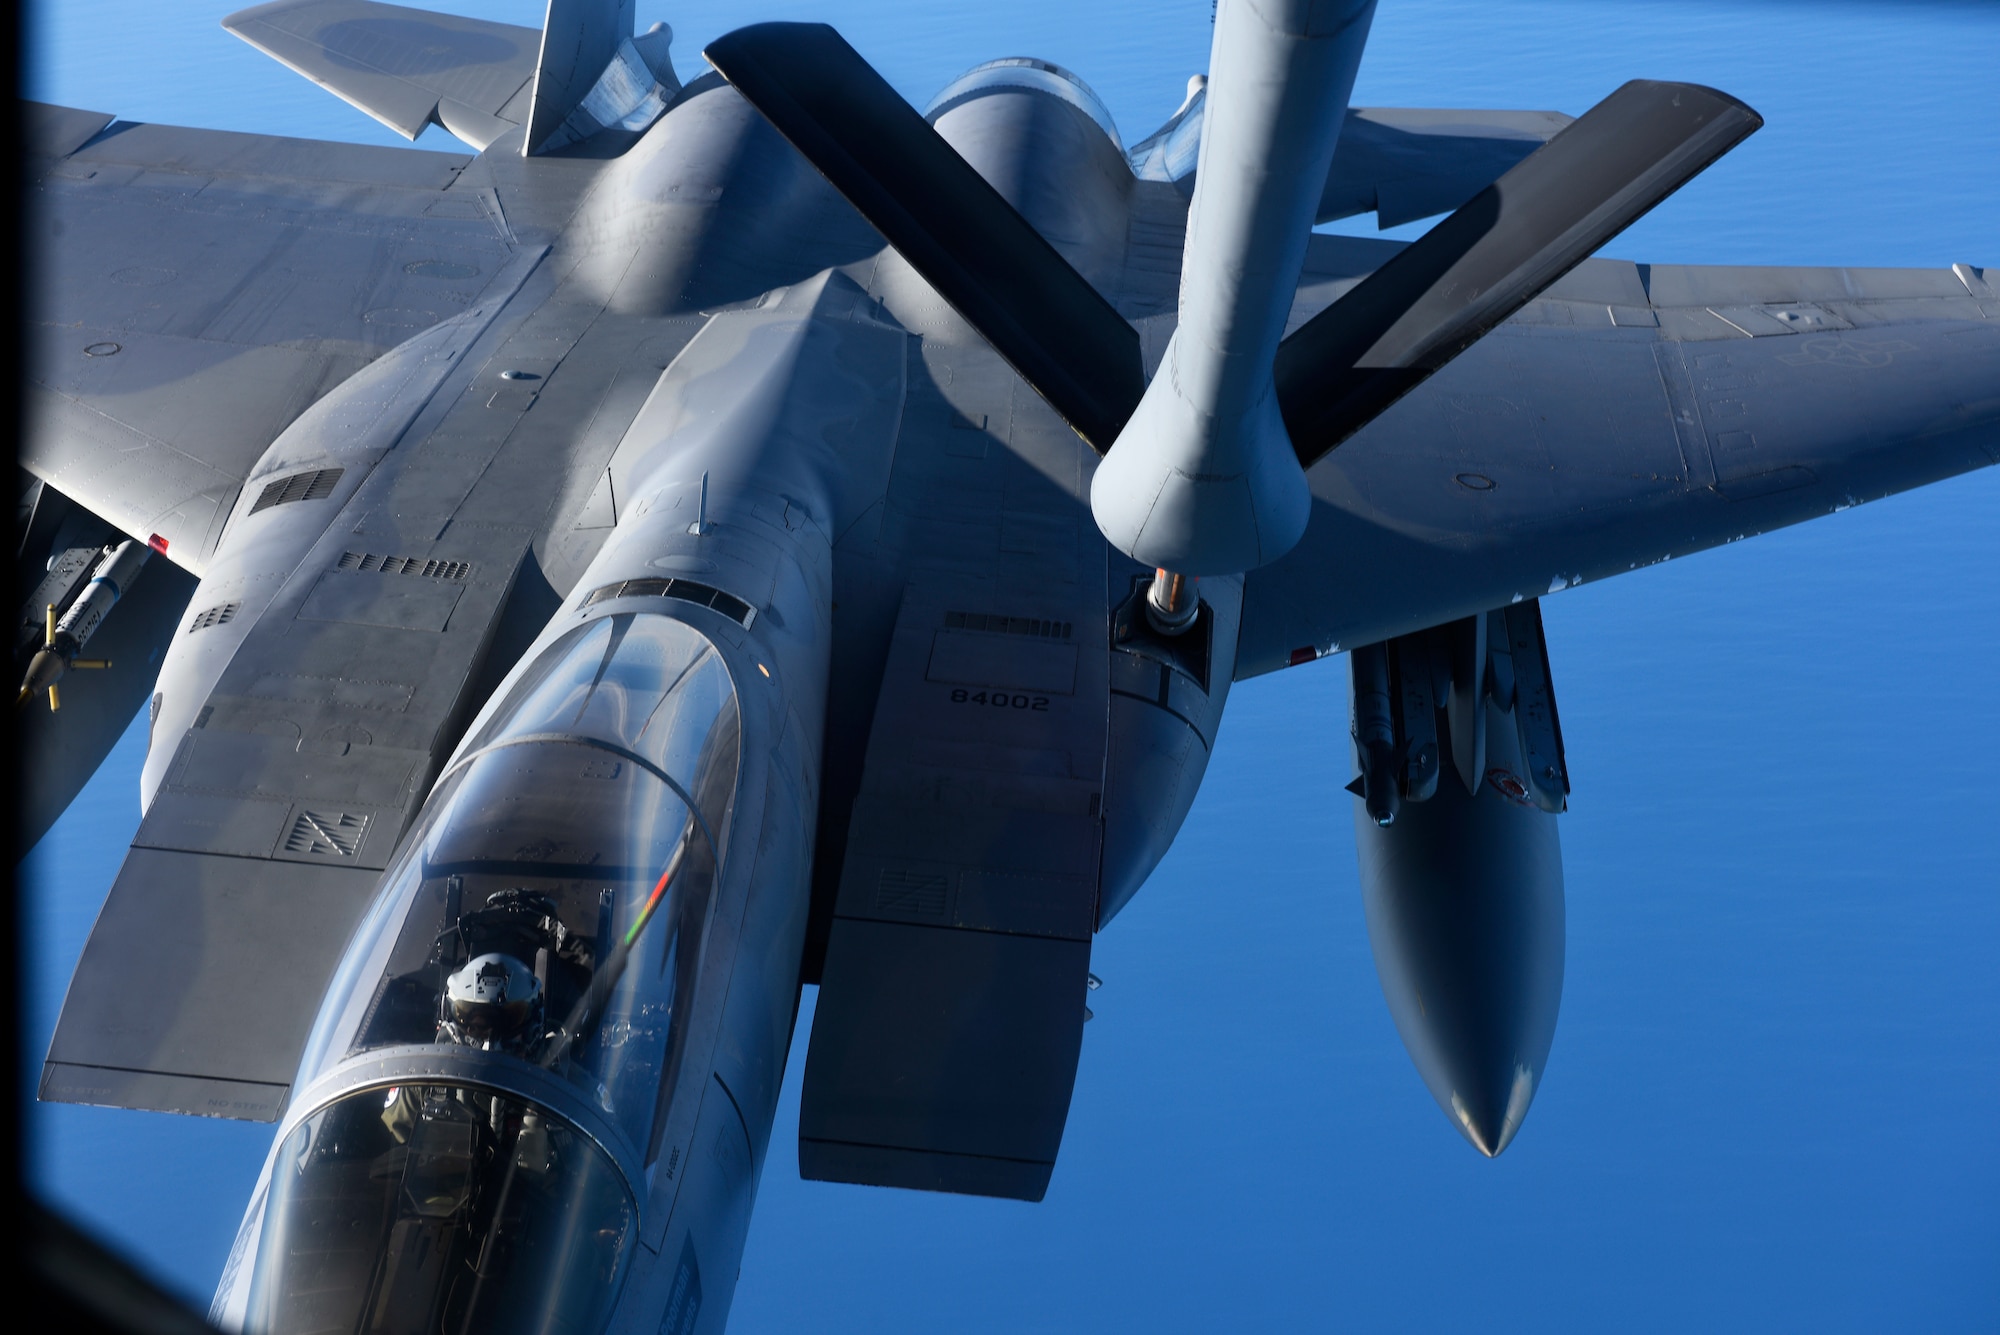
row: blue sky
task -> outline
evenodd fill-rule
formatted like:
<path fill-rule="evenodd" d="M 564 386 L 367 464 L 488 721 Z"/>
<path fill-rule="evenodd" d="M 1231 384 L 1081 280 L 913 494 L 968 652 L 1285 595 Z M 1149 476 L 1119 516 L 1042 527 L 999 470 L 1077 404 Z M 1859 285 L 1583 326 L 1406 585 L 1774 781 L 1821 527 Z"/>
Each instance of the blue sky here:
<path fill-rule="evenodd" d="M 1440 1116 L 1397 1042 L 1370 965 L 1353 862 L 1343 662 L 1324 662 L 1238 687 L 1202 795 L 1171 856 L 1095 949 L 1096 1008 L 1050 1199 L 1037 1206 L 800 1183 L 793 1154 L 798 1048 L 737 1293 L 733 1331 L 1423 1329 L 1977 1331 L 2000 1325 L 2000 836 L 1991 773 L 2000 748 L 2000 469 L 1547 599 L 1544 611 L 1577 793 L 1563 826 L 1570 926 L 1563 1014 L 1545 1081 L 1522 1134 L 1499 1161 L 1480 1160 Z M 1551 0 L 1506 4 L 1385 0 L 1355 98 L 1379 104 L 1584 108 L 1630 76 L 1694 79 L 1728 89 L 1764 112 L 1768 128 L 1613 245 L 1613 254 L 1665 263 L 2000 264 L 2000 5 L 1777 0 Z M 918 101 L 977 59 L 1038 54 L 1083 73 L 1134 141 L 1171 112 L 1207 52 L 1206 3 L 766 3 L 645 3 L 639 20 L 672 22 L 684 74 L 705 38 L 764 17 L 825 18 Z M 141 119 L 393 144 L 396 137 L 220 31 L 223 8 L 168 0 L 44 3 L 29 82 L 37 96 Z M 265 1127 L 51 1106 L 33 1112 L 33 1172 L 42 1187 L 190 1296 L 210 1289 L 270 1136 Z M 69 971 L 133 828 L 143 730 L 138 728 L 28 864 L 37 976 L 28 1047 L 39 1056 Z M 446 6 L 537 25 L 539 5 Z"/>

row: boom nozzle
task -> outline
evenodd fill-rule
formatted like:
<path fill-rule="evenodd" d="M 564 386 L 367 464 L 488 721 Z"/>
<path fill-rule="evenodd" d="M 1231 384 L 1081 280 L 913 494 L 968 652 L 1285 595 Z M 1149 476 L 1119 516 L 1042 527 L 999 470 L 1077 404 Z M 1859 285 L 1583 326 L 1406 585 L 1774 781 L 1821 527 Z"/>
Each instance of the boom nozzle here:
<path fill-rule="evenodd" d="M 1183 634 L 1193 626 L 1199 614 L 1200 602 L 1194 589 L 1195 579 L 1163 568 L 1158 568 L 1146 595 L 1146 617 L 1153 629 L 1161 635 L 1172 637 Z"/>

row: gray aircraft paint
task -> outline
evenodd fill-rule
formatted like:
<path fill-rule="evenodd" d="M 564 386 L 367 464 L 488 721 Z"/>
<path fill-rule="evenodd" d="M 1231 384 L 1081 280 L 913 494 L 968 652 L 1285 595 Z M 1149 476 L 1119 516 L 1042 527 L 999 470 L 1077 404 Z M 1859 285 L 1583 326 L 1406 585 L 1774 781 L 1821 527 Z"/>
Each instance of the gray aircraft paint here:
<path fill-rule="evenodd" d="M 1201 576 L 1242 572 L 1274 561 L 1296 543 L 1309 521 L 1309 495 L 1281 417 L 1269 370 L 1283 327 L 1285 294 L 1294 287 L 1309 229 L 1331 161 L 1373 14 L 1373 2 L 1304 1 L 1285 5 L 1226 4 L 1219 8 L 1199 157 L 1208 164 L 1193 188 L 1177 326 L 1157 374 L 1093 483 L 1092 512 L 1111 544 L 1141 562 Z"/>
<path fill-rule="evenodd" d="M 801 719 L 796 735 L 748 748 L 797 778 L 744 776 L 745 792 L 794 812 L 765 819 L 778 844 L 730 868 L 763 867 L 777 893 L 743 909 L 731 981 L 705 979 L 702 1012 L 719 1035 L 711 1070 L 745 1107 L 746 1159 L 708 1171 L 642 1224 L 652 1256 L 626 1289 L 636 1321 L 720 1327 L 770 1113 L 786 1030 L 809 849 L 836 923 L 874 918 L 841 908 L 845 867 L 882 852 L 850 831 L 886 693 L 928 689 L 940 633 L 1007 634 L 945 623 L 910 676 L 896 668 L 911 588 L 943 587 L 988 601 L 932 609 L 1052 621 L 1002 599 L 1027 589 L 1093 613 L 1107 639 L 1140 569 L 1107 552 L 1085 515 L 1094 455 L 726 89 L 705 80 L 617 159 L 385 153 L 139 126 L 97 136 L 108 118 L 54 115 L 43 207 L 129 263 L 107 285 L 57 246 L 49 330 L 37 347 L 46 414 L 31 439 L 30 464 L 139 538 L 175 522 L 168 556 L 206 574 L 238 541 L 227 516 L 256 504 L 255 461 L 315 397 L 329 422 L 371 400 L 367 381 L 324 395 L 410 331 L 369 316 L 440 283 L 481 303 L 509 259 L 532 267 L 500 316 L 447 371 L 419 418 L 349 491 L 269 512 L 339 514 L 310 532 L 207 691 L 207 721 L 159 739 L 175 755 L 73 989 L 45 1095 L 297 1120 L 310 1099 L 285 1100 L 308 1013 L 236 1041 L 258 1069 L 223 1069 L 212 1038 L 269 953 L 296 937 L 301 890 L 313 891 L 322 971 L 468 721 L 528 640 L 643 597 L 580 606 L 601 587 L 675 575 L 649 567 L 655 550 L 715 568 L 676 573 L 737 595 L 756 612 L 737 645 L 771 644 L 778 716 Z M 1313 519 L 1292 557 L 1243 581 L 1239 640 L 1233 580 L 1212 588 L 1213 657 L 1195 665 L 1139 643 L 1103 653 L 1108 724 L 1097 760 L 1105 827 L 1098 924 L 1142 881 L 1192 800 L 1229 680 L 1736 537 L 1994 460 L 1995 293 L 1982 272 L 1694 271 L 1587 265 L 1311 472 Z M 735 374 L 839 401 L 861 384 L 851 493 L 742 497 L 722 455 L 674 454 L 671 479 L 644 462 L 655 421 L 682 422 L 700 378 Z M 147 993 L 169 1014 L 114 1053 L 89 979 L 127 965 L 167 920 L 134 908 L 141 886 L 235 916 L 242 955 Z M 1067 102 L 1025 117 L 1014 92 L 962 104 L 938 120 L 1037 223 L 1027 159 L 1058 176 L 1077 162 Z M 1172 183 L 1135 181 L 1117 301 L 1155 365 L 1171 333 L 1184 200 Z M 353 291 L 169 312 L 158 289 L 272 278 L 271 254 L 349 236 L 377 238 Z M 1382 242 L 1313 240 L 1290 324 L 1301 323 L 1392 253 Z M 330 801 L 366 822 L 355 851 L 282 848 L 300 815 Z M 991 793 L 1030 793 L 1044 759 L 990 749 L 976 769 Z M 103 468 L 105 440 L 139 438 L 159 466 L 147 480 Z M 228 215 L 263 245 L 206 258 L 192 238 Z M 463 580 L 362 568 L 369 557 L 467 565 Z M 225 413 L 214 393 L 255 364 L 260 396 Z M 735 506 L 757 554 L 710 554 Z M 708 473 L 715 534 L 687 534 L 701 473 Z M 1080 266 L 1103 266 L 1088 232 L 1050 238 Z M 80 361 L 79 331 L 128 339 L 116 354 Z M 681 1241 L 686 1215 L 711 1220 L 713 1253 Z M 819 331 L 862 377 L 805 354 Z M 933 930 L 1034 937 L 970 919 Z M 698 1140 L 714 1115 L 706 1097 L 683 1111 Z M 776 440 L 787 428 L 764 417 L 734 439 Z M 790 364 L 752 350 L 759 335 L 799 351 Z M 712 609 L 688 611 L 718 638 L 735 635 Z"/>

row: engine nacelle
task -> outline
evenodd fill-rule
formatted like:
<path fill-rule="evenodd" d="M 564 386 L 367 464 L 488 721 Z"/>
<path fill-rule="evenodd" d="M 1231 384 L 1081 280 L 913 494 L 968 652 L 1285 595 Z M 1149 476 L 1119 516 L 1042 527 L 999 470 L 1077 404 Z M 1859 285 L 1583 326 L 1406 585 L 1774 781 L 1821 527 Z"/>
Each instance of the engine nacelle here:
<path fill-rule="evenodd" d="M 1396 1027 L 1427 1086 L 1454 1125 L 1489 1158 L 1504 1150 L 1522 1123 L 1550 1053 L 1560 1001 L 1564 963 L 1565 907 L 1556 814 L 1568 789 L 1538 610 L 1532 602 L 1358 650 L 1353 656 L 1357 782 L 1357 848 L 1367 924 L 1379 978 Z"/>
<path fill-rule="evenodd" d="M 924 112 L 940 135 L 1100 292 L 1112 292 L 1123 270 L 1127 233 L 1127 206 L 1135 182 L 1108 110 L 1083 81 L 1061 67 L 1034 59 L 1014 58 L 983 63 L 950 83 Z"/>

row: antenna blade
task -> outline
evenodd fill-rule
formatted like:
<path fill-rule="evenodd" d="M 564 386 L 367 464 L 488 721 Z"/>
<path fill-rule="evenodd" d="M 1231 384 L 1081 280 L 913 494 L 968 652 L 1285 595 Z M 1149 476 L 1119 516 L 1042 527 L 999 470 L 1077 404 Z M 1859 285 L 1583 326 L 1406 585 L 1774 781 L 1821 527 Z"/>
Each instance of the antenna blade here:
<path fill-rule="evenodd" d="M 735 30 L 708 46 L 705 57 L 1095 450 L 1107 451 L 1145 389 L 1139 341 L 1134 328 L 834 30 L 825 24 L 766 23 Z"/>
<path fill-rule="evenodd" d="M 1302 465 L 1310 466 L 1762 125 L 1757 112 L 1726 94 L 1697 85 L 1639 80 L 1624 85 L 1281 343 L 1274 373 L 1283 419 Z"/>

